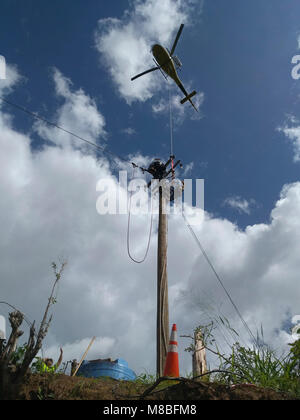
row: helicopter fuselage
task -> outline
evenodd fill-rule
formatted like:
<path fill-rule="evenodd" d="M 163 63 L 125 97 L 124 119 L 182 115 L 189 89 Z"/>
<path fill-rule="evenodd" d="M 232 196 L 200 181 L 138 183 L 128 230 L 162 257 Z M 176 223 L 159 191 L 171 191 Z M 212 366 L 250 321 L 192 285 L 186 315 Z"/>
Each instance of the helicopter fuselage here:
<path fill-rule="evenodd" d="M 178 77 L 176 69 L 172 59 L 167 49 L 158 44 L 156 44 L 152 46 L 152 53 L 157 63 L 164 72 L 174 80 L 177 84 L 180 83 L 179 77 Z"/>
<path fill-rule="evenodd" d="M 199 112 L 191 99 L 198 92 L 194 91 L 190 93 L 187 92 L 179 78 L 176 69 L 180 68 L 181 64 L 178 57 L 174 56 L 174 52 L 184 26 L 184 24 L 181 24 L 176 36 L 175 40 L 170 51 L 159 44 L 154 44 L 151 49 L 154 59 L 156 63 L 156 67 L 154 67 L 142 72 L 131 78 L 132 81 L 140 77 L 159 69 L 162 73 L 165 78 L 166 78 L 165 74 L 174 80 L 174 81 L 183 93 L 186 96 L 179 102 L 183 104 L 188 100 L 197 112 Z"/>

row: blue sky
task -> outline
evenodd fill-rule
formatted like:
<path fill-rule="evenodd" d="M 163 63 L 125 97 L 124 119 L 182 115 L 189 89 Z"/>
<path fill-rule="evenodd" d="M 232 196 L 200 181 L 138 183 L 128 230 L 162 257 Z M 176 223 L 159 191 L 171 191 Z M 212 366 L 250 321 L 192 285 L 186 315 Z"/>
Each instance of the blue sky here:
<path fill-rule="evenodd" d="M 279 325 L 287 324 L 297 312 L 295 288 L 299 265 L 295 250 L 300 242 L 297 218 L 299 182 L 300 125 L 298 121 L 300 82 L 291 77 L 292 57 L 298 53 L 300 4 L 295 0 L 284 2 L 280 0 L 207 0 L 201 1 L 137 0 L 127 1 L 75 0 L 2 0 L 0 19 L 0 54 L 5 57 L 9 70 L 8 90 L 3 90 L 4 82 L 0 80 L 0 92 L 10 100 L 43 116 L 125 158 L 138 155 L 146 161 L 154 157 L 168 159 L 170 152 L 170 134 L 167 84 L 158 71 L 133 82 L 129 78 L 152 65 L 150 46 L 157 41 L 170 48 L 180 24 L 186 24 L 175 51 L 184 65 L 179 75 L 187 90 L 197 90 L 198 116 L 188 104 L 180 105 L 181 93 L 175 85 L 170 85 L 174 120 L 174 153 L 190 171 L 177 173 L 177 177 L 205 178 L 205 208 L 210 218 L 202 232 L 205 245 L 241 306 L 241 311 L 254 328 L 264 319 L 269 328 L 272 339 L 280 333 Z M 112 316 L 111 328 L 116 328 L 115 309 L 120 305 L 113 281 L 122 273 L 136 285 L 141 278 L 154 276 L 156 249 L 154 242 L 148 264 L 142 268 L 129 265 L 125 247 L 126 219 L 106 219 L 105 231 L 112 241 L 107 244 L 97 229 L 104 226 L 95 215 L 95 187 L 98 175 L 116 174 L 116 167 L 91 150 L 90 154 L 59 132 L 34 123 L 28 115 L 1 103 L 2 151 L 9 175 L 3 169 L 4 185 L 1 215 L 3 222 L 10 216 L 7 203 L 15 203 L 19 198 L 30 207 L 34 203 L 37 214 L 24 223 L 28 208 L 20 210 L 6 226 L 18 226 L 19 233 L 8 232 L 3 247 L 12 251 L 4 256 L 3 269 L 11 283 L 5 289 L 5 299 L 23 301 L 13 293 L 19 286 L 17 274 L 22 268 L 11 269 L 22 243 L 31 242 L 33 253 L 42 250 L 36 262 L 41 276 L 49 259 L 64 252 L 75 263 L 67 276 L 69 311 L 78 322 L 75 310 L 71 308 L 71 297 L 77 300 L 85 278 L 87 292 L 99 286 L 95 278 L 101 280 L 107 301 L 111 302 L 101 315 Z M 196 273 L 202 272 L 205 278 L 201 284 L 218 302 L 224 298 L 211 288 L 211 274 L 202 260 L 195 257 L 197 251 L 176 221 L 170 223 L 170 300 L 175 302 L 179 292 L 197 287 Z M 65 344 L 62 326 L 56 325 L 49 339 L 49 350 L 55 354 L 58 343 L 68 346 L 72 358 L 71 346 L 77 339 L 71 317 L 67 322 L 70 333 Z M 135 301 L 144 308 L 139 321 L 127 305 L 124 311 L 138 331 L 143 321 L 148 319 L 155 299 L 145 300 L 139 293 Z M 99 332 L 98 349 L 109 352 L 115 339 L 107 328 Z M 106 266 L 99 275 L 99 248 L 110 262 L 120 257 L 119 271 Z M 142 254 L 145 240 L 145 222 L 136 222 L 135 233 Z M 81 321 L 88 323 L 96 305 L 88 294 L 84 302 L 89 308 Z M 30 279 L 36 269 L 23 254 L 26 276 Z M 19 177 L 27 182 L 25 190 L 9 173 L 14 164 Z M 98 333 L 87 329 L 86 335 L 82 334 L 77 348 L 84 348 L 86 336 Z M 284 279 L 288 285 L 284 302 L 278 301 Z M 125 337 L 126 356 L 130 361 L 131 335 Z M 188 317 L 183 309 L 179 311 L 183 326 L 188 329 Z M 186 250 L 189 254 L 180 269 L 178 257 Z M 48 148 L 48 139 L 63 148 Z M 38 285 L 38 296 L 48 290 Z M 58 312 L 58 320 L 64 317 L 62 307 Z M 126 287 L 118 283 L 122 292 Z M 134 368 L 140 369 L 141 360 Z M 44 230 L 50 235 L 43 238 Z M 263 306 L 268 313 L 261 313 Z M 282 314 L 276 314 L 280 306 Z M 197 322 L 195 313 L 191 318 Z"/>
<path fill-rule="evenodd" d="M 187 117 L 174 134 L 174 152 L 186 164 L 194 162 L 191 178 L 205 178 L 206 183 L 205 204 L 207 210 L 222 217 L 235 221 L 242 227 L 252 223 L 266 221 L 283 184 L 298 180 L 298 166 L 292 163 L 292 148 L 277 129 L 289 114 L 298 109 L 297 84 L 291 77 L 291 57 L 297 52 L 298 16 L 300 7 L 295 0 L 286 4 L 280 1 L 233 1 L 228 4 L 217 0 L 204 3 L 202 15 L 185 28 L 176 51 L 184 64 L 180 75 L 183 81 L 205 95 L 201 109 L 202 119 L 194 121 Z M 78 87 L 82 87 L 97 103 L 106 119 L 109 135 L 108 148 L 122 156 L 139 151 L 150 156 L 167 157 L 169 152 L 169 131 L 167 115 L 154 117 L 150 106 L 161 96 L 167 97 L 169 91 L 165 87 L 150 100 L 144 103 L 136 102 L 128 106 L 116 90 L 96 51 L 94 35 L 98 20 L 109 17 L 124 19 L 124 13 L 131 6 L 125 1 L 106 2 L 90 0 L 88 6 L 82 1 L 72 2 L 65 1 L 42 2 L 2 1 L 1 26 L 1 52 L 6 58 L 7 62 L 16 64 L 25 80 L 10 98 L 51 119 L 58 105 L 57 100 L 52 94 L 53 82 L 50 76 L 52 67 L 56 67 Z M 237 196 L 247 200 L 255 200 L 251 214 L 242 214 L 221 204 L 230 196 Z M 16 126 L 27 129 L 31 122 L 27 116 L 14 113 Z M 121 132 L 129 126 L 136 132 L 132 137 Z"/>

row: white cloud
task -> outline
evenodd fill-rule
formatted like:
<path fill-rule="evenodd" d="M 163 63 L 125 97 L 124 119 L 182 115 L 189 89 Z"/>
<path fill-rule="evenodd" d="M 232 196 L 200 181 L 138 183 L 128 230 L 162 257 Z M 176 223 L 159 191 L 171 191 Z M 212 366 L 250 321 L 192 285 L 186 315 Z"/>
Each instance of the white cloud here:
<path fill-rule="evenodd" d="M 185 165 L 184 169 L 183 176 L 185 176 L 189 175 L 192 171 L 194 167 L 194 162 L 192 162 L 188 163 L 187 165 Z"/>
<path fill-rule="evenodd" d="M 64 361 L 82 356 L 92 335 L 98 339 L 88 358 L 121 357 L 128 361 L 131 368 L 140 373 L 144 370 L 154 373 L 156 354 L 156 230 L 154 226 L 149 256 L 145 263 L 136 265 L 128 257 L 126 249 L 127 216 L 100 216 L 96 211 L 97 192 L 96 185 L 100 178 L 112 176 L 107 162 L 70 147 L 45 147 L 41 150 L 31 150 L 31 138 L 13 128 L 12 119 L 0 111 L 0 163 L 2 170 L 0 193 L 1 252 L 0 259 L 1 298 L 24 311 L 29 319 L 40 321 L 53 281 L 50 263 L 61 256 L 69 261 L 62 278 L 56 304 L 53 308 L 54 316 L 44 347 L 44 354 L 57 358 L 59 345 L 64 348 Z M 284 323 L 300 313 L 299 302 L 300 189 L 300 182 L 284 186 L 271 215 L 271 223 L 249 226 L 243 231 L 227 220 L 215 218 L 208 214 L 202 226 L 195 229 L 206 251 L 232 297 L 253 331 L 263 323 L 266 341 L 277 347 L 284 347 L 289 338 L 283 327 Z M 242 334 L 239 339 L 242 343 L 248 339 L 242 327 L 238 324 L 234 310 L 203 257 L 180 216 L 173 216 L 169 218 L 168 264 L 170 323 L 177 323 L 179 335 L 190 333 L 195 326 L 224 314 Z M 130 247 L 137 258 L 144 254 L 148 236 L 150 216 L 132 218 Z M 57 89 L 64 94 L 68 103 L 68 115 L 76 115 L 78 103 L 68 81 L 58 72 Z M 180 373 L 191 372 L 191 356 L 184 352 L 187 341 L 179 337 Z M 226 342 L 233 339 L 219 321 L 215 332 L 222 351 L 226 351 Z M 95 108 L 91 107 L 96 122 L 89 134 L 94 142 L 101 126 Z M 82 133 L 87 130 L 86 121 L 79 118 L 77 127 Z M 57 116 L 59 121 L 65 114 L 64 103 Z M 87 101 L 87 94 L 80 92 L 80 103 Z M 1 314 L 7 316 L 8 309 L 1 305 Z M 140 155 L 140 161 L 146 164 L 148 159 Z"/>
<path fill-rule="evenodd" d="M 131 77 L 154 66 L 150 50 L 153 43 L 157 42 L 170 47 L 181 23 L 187 23 L 193 13 L 201 9 L 203 2 L 175 0 L 134 0 L 131 4 L 131 8 L 125 12 L 122 19 L 108 18 L 100 20 L 95 36 L 96 46 L 100 54 L 101 63 L 106 66 L 119 93 L 129 104 L 136 100 L 144 102 L 160 91 L 165 82 L 159 72 L 155 72 L 132 82 Z"/>
<path fill-rule="evenodd" d="M 285 136 L 291 141 L 294 151 L 294 162 L 299 162 L 300 160 L 300 123 L 299 119 L 295 116 L 291 114 L 287 114 L 286 117 L 286 122 L 282 126 L 277 128 L 277 131 L 284 133 Z M 300 33 L 297 38 L 298 48 L 299 50 L 300 48 Z"/>
<path fill-rule="evenodd" d="M 65 101 L 57 113 L 55 123 L 68 131 L 75 133 L 79 136 L 89 141 L 100 139 L 103 142 L 106 136 L 105 125 L 105 120 L 102 114 L 98 111 L 95 101 L 91 98 L 81 89 L 72 92 L 71 88 L 72 84 L 71 80 L 65 77 L 58 69 L 54 69 L 53 74 L 56 95 Z M 90 146 L 71 135 L 56 128 L 51 127 L 43 122 L 39 121 L 35 123 L 35 129 L 42 138 L 52 141 L 64 147 L 68 145 L 85 151 L 92 150 Z"/>
<path fill-rule="evenodd" d="M 299 305 L 297 301 L 300 297 L 297 277 L 300 264 L 297 255 L 297 248 L 300 238 L 298 234 L 300 222 L 296 219 L 300 204 L 300 183 L 284 186 L 280 197 L 271 215 L 271 223 L 248 226 L 243 232 L 234 225 L 226 220 L 220 220 L 208 216 L 202 227 L 197 233 L 221 279 L 255 335 L 262 323 L 265 333 L 265 340 L 275 348 L 287 348 L 281 339 L 284 332 L 283 326 L 286 321 L 291 321 L 292 315 L 299 314 Z M 186 291 L 190 290 L 188 302 L 192 301 L 198 306 L 199 318 L 199 323 L 209 320 L 214 313 L 216 320 L 220 313 L 228 318 L 233 327 L 237 328 L 240 332 L 244 330 L 222 289 L 203 258 L 199 257 L 195 262 L 192 273 L 186 286 Z M 247 341 L 247 336 L 243 334 L 238 340 Z M 217 336 L 221 339 L 221 331 L 217 331 Z"/>
<path fill-rule="evenodd" d="M 131 127 L 126 127 L 128 128 L 125 128 L 121 131 L 124 133 L 128 135 L 128 136 L 132 136 L 132 135 L 136 134 L 136 130 L 135 129 Z"/>
<path fill-rule="evenodd" d="M 12 90 L 14 86 L 22 80 L 22 78 L 19 73 L 17 67 L 8 63 L 6 63 L 6 79 L 0 79 L 0 95 L 5 95 L 9 94 Z M 0 101 L 0 109 L 2 105 L 2 101 Z"/>
<path fill-rule="evenodd" d="M 112 352 L 116 340 L 112 338 L 108 337 L 97 337 L 90 348 L 86 356 L 86 360 L 93 360 L 101 358 L 104 358 Z M 78 363 L 83 355 L 91 342 L 92 337 L 89 337 L 70 343 L 63 342 L 63 359 L 64 361 L 77 359 Z M 60 352 L 59 351 L 59 344 L 55 344 L 47 348 L 47 357 L 52 358 L 55 362 L 58 360 Z"/>
<path fill-rule="evenodd" d="M 189 102 L 188 102 L 183 105 L 180 102 L 183 96 L 177 93 L 169 96 L 168 92 L 165 98 L 160 99 L 159 102 L 152 105 L 152 109 L 155 114 L 166 114 L 170 113 L 170 103 L 171 105 L 171 112 L 173 125 L 175 128 L 181 125 L 184 121 L 187 116 L 194 120 L 202 118 L 202 114 L 200 108 L 204 101 L 204 93 L 200 91 L 196 96 L 192 98 L 192 100 L 199 112 L 197 113 Z M 170 81 L 168 82 L 171 84 L 174 82 Z"/>
<path fill-rule="evenodd" d="M 232 196 L 234 197 L 229 197 L 224 200 L 223 203 L 224 206 L 228 206 L 236 210 L 240 213 L 244 213 L 249 214 L 251 213 L 251 209 L 255 204 L 255 200 L 253 199 L 248 200 L 244 199 L 239 196 Z"/>
<path fill-rule="evenodd" d="M 283 132 L 288 139 L 291 140 L 293 146 L 294 152 L 294 159 L 295 163 L 300 161 L 300 125 L 291 126 L 290 127 L 288 123 L 283 126 L 284 127 L 280 127 L 279 126 L 278 131 Z M 292 124 L 296 124 L 300 122 L 295 118 L 296 117 L 291 116 L 289 118 L 289 123 Z"/>

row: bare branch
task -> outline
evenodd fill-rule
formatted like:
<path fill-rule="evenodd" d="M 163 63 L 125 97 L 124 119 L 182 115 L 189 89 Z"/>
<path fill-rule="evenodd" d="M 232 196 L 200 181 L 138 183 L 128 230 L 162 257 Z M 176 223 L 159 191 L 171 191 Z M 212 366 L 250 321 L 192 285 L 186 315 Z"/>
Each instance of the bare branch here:
<path fill-rule="evenodd" d="M 18 311 L 16 311 L 9 314 L 9 320 L 11 327 L 12 330 L 10 336 L 1 357 L 0 361 L 7 364 L 16 346 L 17 341 L 19 337 L 23 334 L 23 331 L 20 331 L 19 328 L 22 323 L 24 318 L 22 313 Z"/>
<path fill-rule="evenodd" d="M 16 395 L 22 380 L 28 371 L 30 365 L 34 358 L 42 347 L 42 343 L 49 329 L 52 319 L 52 315 L 50 315 L 48 319 L 49 308 L 57 301 L 54 296 L 56 288 L 61 278 L 62 273 L 66 265 L 66 262 L 62 262 L 59 271 L 56 264 L 52 262 L 52 266 L 55 275 L 55 279 L 47 305 L 37 335 L 35 328 L 35 323 L 30 324 L 30 330 L 28 340 L 25 346 L 25 352 L 22 358 L 21 363 L 16 365 L 13 370 L 9 366 L 13 353 L 15 350 L 18 338 L 24 333 L 19 329 L 24 319 L 27 322 L 23 314 L 17 310 L 9 314 L 9 320 L 12 330 L 7 343 L 2 346 L 0 357 L 0 398 L 5 399 L 5 395 L 12 399 L 12 395 Z M 15 309 L 12 305 L 8 305 Z M 3 303 L 7 304 L 6 302 L 0 302 Z"/>

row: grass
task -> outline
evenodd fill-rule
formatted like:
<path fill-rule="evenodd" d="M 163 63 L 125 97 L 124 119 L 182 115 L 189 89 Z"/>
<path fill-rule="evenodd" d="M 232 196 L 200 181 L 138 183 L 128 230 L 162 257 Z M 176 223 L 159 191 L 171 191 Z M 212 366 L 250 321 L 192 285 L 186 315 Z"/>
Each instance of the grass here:
<path fill-rule="evenodd" d="M 239 343 L 235 343 L 231 349 L 231 354 L 226 356 L 220 352 L 217 347 L 214 351 L 210 348 L 215 341 L 212 336 L 212 328 L 209 327 L 207 335 L 204 339 L 204 344 L 208 351 L 212 352 L 219 357 L 219 366 L 213 369 L 220 372 L 209 375 L 201 380 L 209 382 L 230 385 L 246 383 L 254 384 L 259 387 L 287 393 L 300 399 L 300 339 L 290 346 L 290 350 L 287 355 L 279 357 L 269 346 L 263 345 L 257 345 L 250 348 L 242 347 Z M 157 380 L 156 375 L 146 372 L 141 374 L 131 383 L 133 385 L 132 389 L 141 392 L 155 384 Z M 72 396 L 76 398 L 80 396 L 84 388 L 91 388 L 95 385 L 99 384 L 99 378 L 90 381 L 89 385 L 83 381 L 79 381 L 74 387 L 72 391 Z M 161 390 L 176 385 L 178 381 L 165 380 L 157 385 L 156 390 Z M 23 357 L 22 349 L 20 349 L 14 354 L 16 364 Z M 44 399 L 43 391 L 39 388 L 37 395 L 39 399 Z M 101 377 L 101 382 L 110 382 L 111 378 Z M 48 382 L 54 379 L 58 373 L 49 375 Z M 192 373 L 186 373 L 185 377 L 188 379 L 193 379 Z M 194 351 L 193 344 L 185 350 L 192 352 Z M 205 327 L 201 329 L 205 332 Z M 130 384 L 125 385 L 130 388 Z"/>
<path fill-rule="evenodd" d="M 204 345 L 207 350 L 218 356 L 219 362 L 219 366 L 213 369 L 220 372 L 209 376 L 209 381 L 214 382 L 233 385 L 244 383 L 253 384 L 262 388 L 272 389 L 279 392 L 285 392 L 300 399 L 300 339 L 290 345 L 290 351 L 284 356 L 278 356 L 275 351 L 265 344 L 256 344 L 251 348 L 244 347 L 237 343 L 232 346 L 229 356 L 222 355 L 217 346 L 213 331 L 216 327 L 212 323 L 207 326 L 199 326 L 194 330 L 194 334 L 200 331 L 202 335 Z M 223 325 L 238 338 L 238 333 L 231 328 L 228 320 L 221 320 Z M 264 343 L 263 330 L 261 327 L 261 340 L 258 333 L 257 343 Z M 192 353 L 195 349 L 193 341 L 185 350 Z M 193 339 L 194 335 L 186 337 Z"/>
<path fill-rule="evenodd" d="M 146 372 L 146 373 L 141 374 L 137 376 L 137 378 L 133 381 L 136 383 L 143 385 L 152 385 L 156 380 L 156 375 L 152 374 L 150 374 Z"/>
<path fill-rule="evenodd" d="M 243 347 L 236 343 L 232 348 L 232 354 L 227 358 L 221 355 L 222 361 L 220 369 L 228 372 L 218 374 L 215 379 L 220 382 L 236 384 L 243 382 L 254 384 L 263 388 L 270 388 L 281 392 L 285 392 L 300 397 L 300 373 L 293 360 L 293 354 L 291 353 L 283 357 L 278 357 L 274 351 L 267 346 L 248 348 Z"/>
<path fill-rule="evenodd" d="M 157 380 L 157 376 L 153 374 L 150 374 L 146 372 L 146 373 L 138 375 L 136 379 L 132 382 L 143 387 L 150 387 L 155 384 Z M 162 390 L 171 386 L 173 386 L 179 383 L 179 381 L 165 380 L 164 380 L 155 387 L 156 391 Z"/>
<path fill-rule="evenodd" d="M 234 385 L 244 383 L 254 384 L 259 387 L 287 393 L 300 398 L 300 339 L 291 346 L 290 352 L 286 356 L 278 357 L 275 352 L 268 345 L 254 346 L 251 348 L 242 347 L 239 343 L 235 343 L 231 349 L 231 354 L 227 357 L 220 353 L 218 349 L 213 352 L 218 356 L 220 361 L 219 365 L 215 370 L 219 372 L 203 378 L 204 381 L 209 381 L 213 383 L 217 383 Z M 134 382 L 139 385 L 150 386 L 154 384 L 157 380 L 156 375 L 146 372 L 139 375 Z M 176 381 L 164 381 L 157 386 L 158 390 L 163 389 L 176 384 Z M 185 377 L 188 379 L 193 379 L 192 373 L 186 373 Z"/>

